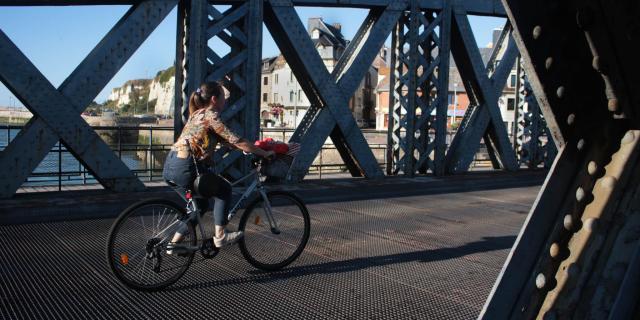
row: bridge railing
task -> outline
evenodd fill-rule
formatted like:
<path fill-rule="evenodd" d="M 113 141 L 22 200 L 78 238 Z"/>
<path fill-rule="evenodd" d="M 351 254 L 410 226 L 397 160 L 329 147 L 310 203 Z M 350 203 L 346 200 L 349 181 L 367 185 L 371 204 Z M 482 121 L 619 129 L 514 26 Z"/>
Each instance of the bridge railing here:
<path fill-rule="evenodd" d="M 151 126 L 94 126 L 93 128 L 125 164 L 143 181 L 158 181 L 162 179 L 162 171 L 165 158 L 173 142 L 173 127 Z M 65 145 L 58 142 L 24 183 L 22 187 L 56 187 L 60 191 L 66 185 L 97 184 L 96 178 L 74 156 Z M 328 175 L 348 172 L 334 144 L 326 143 L 309 170 L 310 178 L 324 179 Z M 365 128 L 364 133 L 370 136 L 372 141 L 369 146 L 375 155 L 381 168 L 385 167 L 385 156 L 388 146 L 384 143 L 375 143 L 375 140 L 386 139 L 385 132 Z M 23 125 L 0 125 L 0 152 L 8 145 L 22 129 Z M 294 130 L 283 128 L 260 128 L 260 138 L 271 137 L 277 140 L 287 141 Z M 382 136 L 376 138 L 377 133 Z"/>

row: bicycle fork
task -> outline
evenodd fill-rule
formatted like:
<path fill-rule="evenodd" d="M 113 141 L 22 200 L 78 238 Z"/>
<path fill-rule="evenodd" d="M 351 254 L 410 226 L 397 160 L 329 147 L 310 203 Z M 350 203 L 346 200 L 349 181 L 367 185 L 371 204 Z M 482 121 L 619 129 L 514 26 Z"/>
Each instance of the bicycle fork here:
<path fill-rule="evenodd" d="M 280 234 L 280 232 L 278 224 L 276 220 L 273 216 L 273 213 L 271 204 L 264 189 L 265 188 L 260 187 L 258 191 L 263 200 L 263 208 L 267 217 L 270 227 L 272 233 L 278 235 Z"/>

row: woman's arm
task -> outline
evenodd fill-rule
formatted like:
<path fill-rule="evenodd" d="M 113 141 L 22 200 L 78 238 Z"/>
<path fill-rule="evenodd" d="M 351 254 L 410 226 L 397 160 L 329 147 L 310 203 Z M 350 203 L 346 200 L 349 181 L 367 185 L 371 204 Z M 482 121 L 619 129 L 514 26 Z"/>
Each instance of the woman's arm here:
<path fill-rule="evenodd" d="M 243 139 L 240 139 L 237 143 L 233 144 L 236 147 L 241 150 L 245 152 L 252 153 L 265 158 L 269 158 L 273 156 L 275 154 L 274 151 L 266 151 L 262 149 L 257 147 L 249 142 Z"/>
<path fill-rule="evenodd" d="M 246 140 L 241 138 L 229 129 L 218 117 L 217 113 L 209 113 L 207 120 L 209 125 L 218 136 L 223 139 L 227 143 L 234 146 L 242 151 L 255 154 L 259 156 L 267 158 L 271 157 L 276 154 L 272 151 L 265 151 L 255 146 L 251 143 Z"/>

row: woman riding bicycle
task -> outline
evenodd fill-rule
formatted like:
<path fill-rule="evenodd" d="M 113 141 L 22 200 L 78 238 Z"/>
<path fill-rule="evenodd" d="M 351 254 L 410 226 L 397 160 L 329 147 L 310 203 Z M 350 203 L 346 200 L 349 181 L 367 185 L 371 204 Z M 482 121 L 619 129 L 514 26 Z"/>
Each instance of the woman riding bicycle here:
<path fill-rule="evenodd" d="M 163 172 L 163 177 L 172 188 L 186 201 L 186 190 L 193 190 L 193 183 L 196 177 L 196 169 L 193 159 L 195 158 L 202 167 L 212 162 L 217 143 L 222 143 L 249 153 L 268 158 L 274 155 L 273 151 L 265 151 L 254 146 L 254 144 L 240 137 L 229 129 L 222 121 L 220 116 L 225 105 L 226 100 L 224 88 L 217 82 L 208 82 L 201 85 L 199 89 L 190 96 L 189 103 L 190 116 L 178 140 L 172 147 L 166 159 Z M 216 247 L 222 247 L 236 243 L 244 235 L 240 232 L 226 232 L 228 207 L 232 196 L 232 190 L 230 184 L 223 179 L 218 179 L 217 191 L 214 200 L 213 210 L 215 229 L 213 240 Z M 209 208 L 209 200 L 197 196 L 193 197 L 200 209 L 204 212 Z M 178 242 L 182 235 L 176 234 L 171 242 Z"/>

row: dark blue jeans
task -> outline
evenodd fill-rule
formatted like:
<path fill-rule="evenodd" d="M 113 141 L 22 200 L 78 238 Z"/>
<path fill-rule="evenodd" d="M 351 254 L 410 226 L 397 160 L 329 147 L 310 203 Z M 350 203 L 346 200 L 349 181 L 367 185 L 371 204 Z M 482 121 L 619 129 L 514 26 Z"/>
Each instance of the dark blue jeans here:
<path fill-rule="evenodd" d="M 186 194 L 187 190 L 193 190 L 193 183 L 197 175 L 196 168 L 191 156 L 185 159 L 177 158 L 177 151 L 170 151 L 165 161 L 163 172 L 163 177 L 172 188 L 186 201 Z M 214 202 L 213 209 L 214 220 L 215 224 L 224 226 L 228 223 L 227 214 L 232 195 L 232 188 L 228 183 L 224 183 L 224 185 L 219 187 L 220 193 L 212 198 Z M 206 212 L 210 206 L 210 199 L 206 199 L 194 194 L 193 198 L 202 213 Z M 198 168 L 200 172 L 205 172 L 206 168 L 199 166 Z"/>

